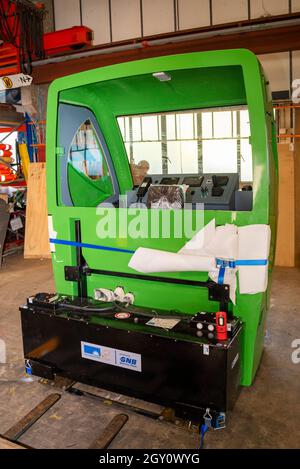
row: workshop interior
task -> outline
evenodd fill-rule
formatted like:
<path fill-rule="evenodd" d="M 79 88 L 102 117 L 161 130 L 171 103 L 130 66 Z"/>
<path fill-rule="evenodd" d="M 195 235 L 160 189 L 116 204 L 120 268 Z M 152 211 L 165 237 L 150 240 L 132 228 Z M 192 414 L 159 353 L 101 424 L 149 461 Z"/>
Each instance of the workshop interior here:
<path fill-rule="evenodd" d="M 299 362 L 299 186 L 299 106 L 297 74 L 300 70 L 300 13 L 296 2 L 225 1 L 76 0 L 58 1 L 0 0 L 0 267 L 3 307 L 0 316 L 0 449 L 179 449 L 184 450 L 297 448 L 297 385 Z"/>

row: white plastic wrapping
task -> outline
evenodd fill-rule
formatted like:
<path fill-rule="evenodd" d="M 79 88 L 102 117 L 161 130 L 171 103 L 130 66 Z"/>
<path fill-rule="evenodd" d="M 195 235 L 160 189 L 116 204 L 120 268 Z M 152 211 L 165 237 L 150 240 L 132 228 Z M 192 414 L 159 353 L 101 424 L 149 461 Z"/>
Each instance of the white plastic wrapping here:
<path fill-rule="evenodd" d="M 259 224 L 240 227 L 238 229 L 238 238 L 239 242 L 238 247 L 238 259 L 243 260 L 268 259 L 270 247 L 271 233 L 270 226 Z M 268 265 L 256 266 L 251 265 L 249 266 L 239 266 L 239 289 L 241 294 L 253 294 L 266 291 L 268 281 Z"/>
<path fill-rule="evenodd" d="M 140 272 L 146 273 L 161 272 L 197 271 L 209 271 L 215 267 L 215 258 L 212 256 L 193 256 L 189 254 L 181 254 L 145 248 L 138 248 L 134 255 L 132 257 L 128 265 L 132 268 Z"/>
<path fill-rule="evenodd" d="M 213 256 L 214 260 L 214 266 L 208 270 L 210 278 L 217 283 L 219 276 L 219 269 L 216 265 L 216 258 L 227 259 L 236 259 L 238 252 L 238 234 L 237 227 L 233 223 L 215 227 L 215 219 L 213 219 L 189 241 L 185 245 L 179 252 L 196 256 L 200 255 Z M 233 303 L 235 303 L 236 281 L 236 269 L 226 269 L 225 271 L 223 283 L 230 285 L 230 297 Z"/>
<path fill-rule="evenodd" d="M 144 273 L 201 271 L 208 272 L 210 278 L 215 282 L 219 281 L 220 269 L 217 265 L 217 259 L 230 260 L 268 260 L 270 246 L 271 232 L 269 225 L 250 225 L 238 228 L 235 224 L 227 224 L 215 227 L 215 220 L 213 220 L 202 229 L 176 253 L 146 248 L 138 248 L 129 262 L 129 267 Z M 236 282 L 236 273 L 239 272 L 239 286 L 241 294 L 252 294 L 266 291 L 268 279 L 268 268 L 267 264 L 260 266 L 250 265 L 225 268 L 223 283 L 230 285 L 230 298 L 235 304 Z"/>
<path fill-rule="evenodd" d="M 53 219 L 52 215 L 48 215 L 48 229 L 49 239 L 56 239 L 57 237 L 57 232 L 54 230 L 53 225 Z M 50 250 L 51 252 L 55 252 L 55 244 L 51 242 L 50 243 Z"/>

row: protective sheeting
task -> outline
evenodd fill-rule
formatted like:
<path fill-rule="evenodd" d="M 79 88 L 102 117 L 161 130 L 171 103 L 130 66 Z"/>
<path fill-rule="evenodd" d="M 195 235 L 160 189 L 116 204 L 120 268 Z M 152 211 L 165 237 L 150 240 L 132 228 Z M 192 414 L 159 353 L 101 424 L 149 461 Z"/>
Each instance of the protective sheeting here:
<path fill-rule="evenodd" d="M 235 304 L 236 280 L 236 272 L 239 271 L 239 287 L 242 294 L 252 294 L 266 291 L 268 279 L 268 269 L 267 262 L 270 246 L 271 233 L 269 225 L 251 225 L 239 227 L 233 224 L 228 224 L 216 227 L 214 219 L 202 229 L 176 253 L 139 247 L 132 257 L 128 266 L 140 272 L 146 273 L 196 271 L 208 272 L 209 276 L 213 281 L 230 285 L 230 298 Z M 253 265 L 252 261 L 265 261 L 265 265 Z M 224 263 L 225 267 L 218 265 Z"/>
<path fill-rule="evenodd" d="M 189 241 L 185 245 L 179 252 L 180 255 L 187 254 L 190 256 L 208 256 L 213 259 L 213 267 L 208 270 L 202 270 L 208 272 L 211 279 L 217 283 L 218 283 L 220 270 L 216 265 L 216 258 L 227 259 L 236 259 L 238 252 L 237 228 L 233 223 L 215 227 L 215 219 L 213 219 Z M 223 283 L 230 285 L 230 298 L 235 304 L 236 280 L 236 268 L 225 269 Z"/>
<path fill-rule="evenodd" d="M 238 259 L 245 260 L 268 259 L 270 247 L 271 235 L 271 228 L 267 225 L 259 225 L 258 224 L 239 227 L 238 230 Z M 259 292 L 263 292 L 266 290 L 268 281 L 268 264 L 260 266 L 256 266 L 252 265 L 248 266 L 239 266 L 239 289 L 241 294 L 254 294 Z"/>
<path fill-rule="evenodd" d="M 181 254 L 145 248 L 138 248 L 134 255 L 132 257 L 128 265 L 132 268 L 140 272 L 146 273 L 159 272 L 200 271 L 209 271 L 215 267 L 215 258 L 212 256 L 203 256 L 199 255 L 193 256 L 189 254 Z"/>
<path fill-rule="evenodd" d="M 56 239 L 57 235 L 57 232 L 54 230 L 53 225 L 53 217 L 50 215 L 48 215 L 48 225 L 49 239 Z M 50 242 L 50 250 L 51 252 L 55 252 L 56 248 L 54 243 Z"/>

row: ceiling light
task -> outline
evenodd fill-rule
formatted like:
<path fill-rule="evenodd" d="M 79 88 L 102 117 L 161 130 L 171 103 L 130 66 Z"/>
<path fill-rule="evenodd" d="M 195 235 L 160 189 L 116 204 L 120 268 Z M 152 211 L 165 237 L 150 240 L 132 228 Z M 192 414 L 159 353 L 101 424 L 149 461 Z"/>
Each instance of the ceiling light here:
<path fill-rule="evenodd" d="M 153 77 L 154 77 L 160 81 L 162 82 L 166 81 L 170 81 L 171 80 L 171 76 L 168 74 L 164 72 L 155 72 L 154 74 L 153 72 Z"/>

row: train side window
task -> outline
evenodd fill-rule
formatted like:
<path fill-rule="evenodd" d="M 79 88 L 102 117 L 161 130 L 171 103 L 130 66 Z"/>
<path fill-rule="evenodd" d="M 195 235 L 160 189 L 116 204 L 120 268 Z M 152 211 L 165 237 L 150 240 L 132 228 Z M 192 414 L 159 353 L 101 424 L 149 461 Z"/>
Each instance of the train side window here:
<path fill-rule="evenodd" d="M 94 206 L 104 201 L 113 195 L 113 187 L 112 180 L 106 160 L 98 139 L 94 127 L 89 119 L 81 124 L 73 138 L 69 149 L 68 158 L 68 183 L 71 198 L 75 206 Z"/>
<path fill-rule="evenodd" d="M 89 207 L 96 207 L 100 204 L 113 198 L 118 194 L 118 186 L 110 155 L 104 138 L 96 118 L 92 111 L 85 107 L 63 103 L 59 104 L 59 118 L 58 141 L 60 152 L 58 156 L 57 174 L 58 182 L 58 202 L 66 206 Z"/>

